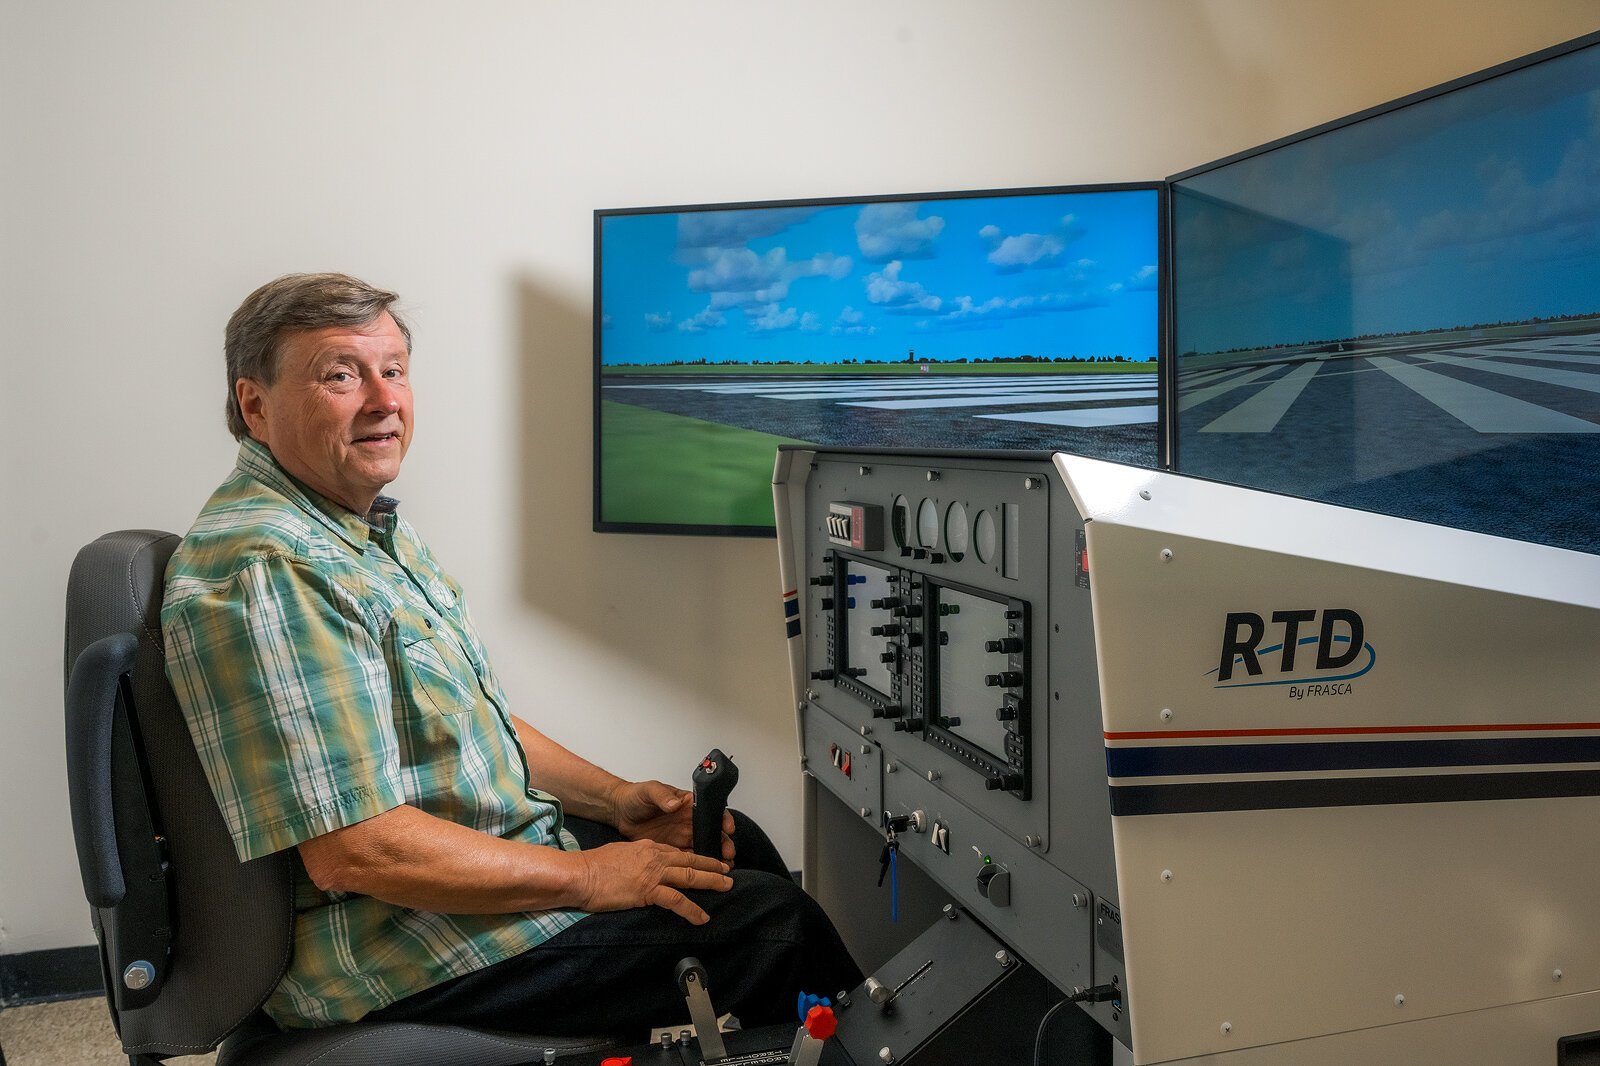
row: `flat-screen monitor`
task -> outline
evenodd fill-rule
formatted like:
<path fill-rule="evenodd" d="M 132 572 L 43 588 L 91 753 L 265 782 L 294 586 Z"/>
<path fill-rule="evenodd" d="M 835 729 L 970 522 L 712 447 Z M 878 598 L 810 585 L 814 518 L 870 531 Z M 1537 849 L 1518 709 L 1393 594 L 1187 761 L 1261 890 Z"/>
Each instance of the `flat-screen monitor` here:
<path fill-rule="evenodd" d="M 1157 458 L 1157 358 L 1161 335 L 1163 187 L 1153 183 L 887 197 L 607 210 L 595 214 L 595 529 L 602 531 L 771 535 L 771 476 L 776 446 L 787 443 L 953 450 L 1065 450 L 1151 466 Z"/>
<path fill-rule="evenodd" d="M 1600 546 L 1600 176 L 1600 34 L 1542 52 L 1171 178 L 1173 381 L 1167 459 L 1179 471 L 1395 515 L 1589 552 Z"/>

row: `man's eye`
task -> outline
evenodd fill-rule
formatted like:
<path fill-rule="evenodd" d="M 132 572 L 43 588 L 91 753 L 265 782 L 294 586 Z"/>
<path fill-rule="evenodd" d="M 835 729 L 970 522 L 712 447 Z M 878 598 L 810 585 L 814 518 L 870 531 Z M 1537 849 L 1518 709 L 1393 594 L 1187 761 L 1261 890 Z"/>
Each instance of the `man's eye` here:
<path fill-rule="evenodd" d="M 332 371 L 327 377 L 327 380 L 338 383 L 342 383 L 351 379 L 351 375 L 346 371 Z"/>
<path fill-rule="evenodd" d="M 385 372 L 385 376 L 394 379 L 398 379 L 404 377 L 404 372 L 401 368 L 395 367 L 397 368 L 391 368 Z"/>

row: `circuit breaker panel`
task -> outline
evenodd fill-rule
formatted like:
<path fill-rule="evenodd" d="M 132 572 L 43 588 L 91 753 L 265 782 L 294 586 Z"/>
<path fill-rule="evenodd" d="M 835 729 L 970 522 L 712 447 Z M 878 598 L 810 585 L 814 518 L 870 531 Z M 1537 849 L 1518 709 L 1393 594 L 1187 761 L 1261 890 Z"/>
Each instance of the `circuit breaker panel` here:
<path fill-rule="evenodd" d="M 1121 982 L 1120 941 L 1102 930 L 1118 913 L 1088 584 L 1083 557 L 1053 559 L 1051 542 L 1081 543 L 1082 521 L 1045 456 L 996 459 L 817 453 L 804 480 L 803 544 L 784 534 L 793 559 L 803 647 L 800 731 L 807 770 L 857 816 L 896 842 L 900 855 L 916 864 L 1060 988 Z M 1118 999 L 1086 1008 L 1127 1044 L 1127 1005 Z"/>

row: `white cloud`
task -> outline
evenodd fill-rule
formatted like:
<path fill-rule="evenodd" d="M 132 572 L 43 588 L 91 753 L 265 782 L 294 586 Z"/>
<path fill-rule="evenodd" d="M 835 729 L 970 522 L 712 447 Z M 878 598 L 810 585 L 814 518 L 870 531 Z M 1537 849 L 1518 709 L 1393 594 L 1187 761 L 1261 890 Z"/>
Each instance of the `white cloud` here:
<path fill-rule="evenodd" d="M 799 278 L 822 277 L 839 280 L 848 274 L 852 265 L 850 258 L 825 253 L 795 262 L 788 261 L 786 248 L 774 248 L 761 255 L 746 247 L 718 249 L 709 255 L 703 267 L 690 271 L 686 282 L 691 290 L 711 294 L 711 308 L 722 310 L 738 307 L 760 306 L 785 300 L 791 283 Z"/>
<path fill-rule="evenodd" d="M 725 316 L 712 307 L 707 307 L 690 318 L 679 323 L 677 327 L 680 331 L 698 333 L 710 329 L 722 328 L 725 324 Z"/>
<path fill-rule="evenodd" d="M 1156 265 L 1150 264 L 1141 267 L 1123 283 L 1118 283 L 1110 288 L 1114 291 L 1120 291 L 1123 287 L 1130 291 L 1146 291 L 1155 290 L 1158 285 L 1159 273 Z"/>
<path fill-rule="evenodd" d="M 669 311 L 662 313 L 645 313 L 644 318 L 648 330 L 652 332 L 663 332 L 671 328 L 673 321 L 673 313 Z"/>
<path fill-rule="evenodd" d="M 934 254 L 933 245 L 944 227 L 944 219 L 938 216 L 917 217 L 919 205 L 909 202 L 882 203 L 863 206 L 855 222 L 858 247 L 867 260 L 880 262 L 896 259 L 928 258 Z"/>
<path fill-rule="evenodd" d="M 833 335 L 854 336 L 868 336 L 875 335 L 877 331 L 877 326 L 864 325 L 865 313 L 847 304 L 841 311 L 830 331 Z"/>
<path fill-rule="evenodd" d="M 782 309 L 776 302 L 760 307 L 745 307 L 746 320 L 751 332 L 768 332 L 785 331 L 795 328 L 800 318 L 798 310 L 793 307 Z"/>
<path fill-rule="evenodd" d="M 814 216 L 822 208 L 814 207 L 744 209 L 717 211 L 687 211 L 678 216 L 678 246 L 683 249 L 726 248 L 744 245 L 751 240 L 775 235 Z"/>
<path fill-rule="evenodd" d="M 898 259 L 887 263 L 881 273 L 870 274 L 866 280 L 867 297 L 870 302 L 894 313 L 914 314 L 938 311 L 943 303 L 940 297 L 928 293 L 920 283 L 899 280 L 902 264 Z"/>
<path fill-rule="evenodd" d="M 822 328 L 821 318 L 814 312 L 806 312 L 800 317 L 799 329 L 803 332 L 814 333 L 812 332 L 819 332 Z"/>
<path fill-rule="evenodd" d="M 990 249 L 987 261 L 1002 273 L 1013 273 L 1028 269 L 1040 269 L 1058 266 L 1061 258 L 1071 244 L 1083 235 L 1083 229 L 1071 214 L 1062 217 L 1056 228 L 1047 233 L 1027 233 L 1007 235 L 996 226 L 988 224 L 979 230 L 979 236 Z M 1078 260 L 1079 268 L 1093 266 L 1089 260 Z"/>

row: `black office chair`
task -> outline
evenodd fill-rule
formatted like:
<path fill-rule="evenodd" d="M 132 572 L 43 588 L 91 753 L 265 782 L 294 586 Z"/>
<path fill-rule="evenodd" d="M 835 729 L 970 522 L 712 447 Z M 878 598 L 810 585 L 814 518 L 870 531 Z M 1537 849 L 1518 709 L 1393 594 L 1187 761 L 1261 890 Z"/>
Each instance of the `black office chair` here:
<path fill-rule="evenodd" d="M 562 1038 L 482 1031 L 453 1026 L 361 1022 L 317 1030 L 282 1032 L 258 1009 L 286 971 L 292 949 L 292 869 L 288 852 L 240 863 L 164 673 L 164 649 L 159 620 L 164 570 L 180 539 L 170 533 L 137 530 L 109 533 L 80 550 L 70 573 L 66 619 L 66 735 L 72 819 L 85 895 L 91 905 L 110 1011 L 131 1066 L 148 1066 L 170 1056 L 203 1054 L 221 1045 L 218 1066 L 505 1066 L 541 1059 L 547 1047 L 561 1056 L 600 1051 L 616 1043 L 609 1037 Z"/>

